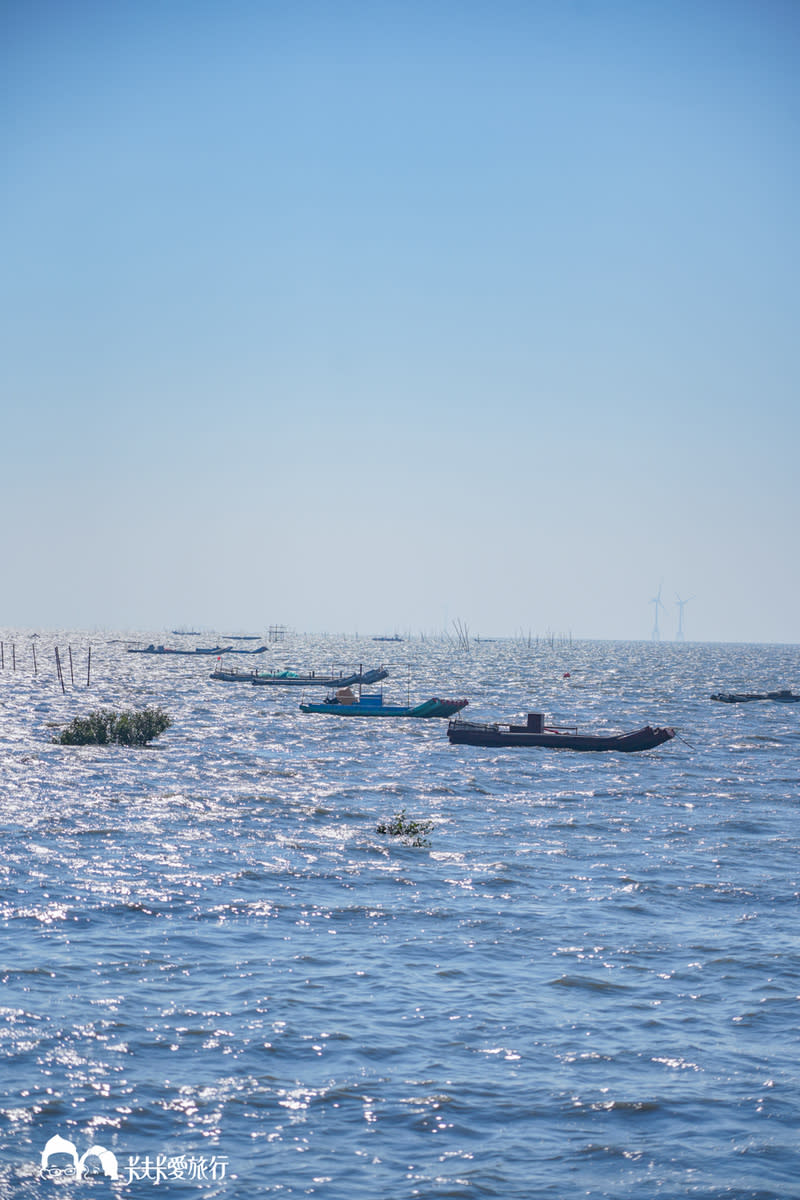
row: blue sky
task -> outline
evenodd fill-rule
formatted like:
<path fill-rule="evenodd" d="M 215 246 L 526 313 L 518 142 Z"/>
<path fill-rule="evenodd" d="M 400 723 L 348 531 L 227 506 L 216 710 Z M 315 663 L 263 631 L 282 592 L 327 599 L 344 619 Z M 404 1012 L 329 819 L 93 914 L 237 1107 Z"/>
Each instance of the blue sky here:
<path fill-rule="evenodd" d="M 3 147 L 0 300 L 3 413 L 1 626 L 262 629 L 276 621 L 307 632 L 436 632 L 458 619 L 483 636 L 552 631 L 593 638 L 650 638 L 657 590 L 662 587 L 661 638 L 675 637 L 681 595 L 687 639 L 800 642 L 798 539 L 798 175 L 800 7 L 775 0 L 659 3 L 650 0 L 282 2 L 239 0 L 5 0 L 0 6 Z"/>

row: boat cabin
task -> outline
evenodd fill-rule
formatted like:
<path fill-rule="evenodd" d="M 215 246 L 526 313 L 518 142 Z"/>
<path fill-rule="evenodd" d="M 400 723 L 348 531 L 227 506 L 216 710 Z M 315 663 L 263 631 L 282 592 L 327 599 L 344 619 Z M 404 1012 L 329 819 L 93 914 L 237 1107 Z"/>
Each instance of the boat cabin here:
<path fill-rule="evenodd" d="M 540 713 L 527 713 L 527 725 L 510 725 L 509 727 L 512 732 L 523 732 L 540 734 L 544 732 L 544 714 Z"/>

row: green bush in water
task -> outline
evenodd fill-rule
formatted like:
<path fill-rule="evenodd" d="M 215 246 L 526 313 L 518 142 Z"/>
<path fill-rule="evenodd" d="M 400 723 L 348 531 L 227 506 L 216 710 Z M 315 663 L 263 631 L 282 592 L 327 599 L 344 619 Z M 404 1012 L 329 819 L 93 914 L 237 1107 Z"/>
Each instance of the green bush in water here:
<path fill-rule="evenodd" d="M 389 822 L 380 822 L 375 830 L 380 834 L 402 838 L 406 844 L 417 847 L 431 845 L 426 836 L 433 828 L 433 822 L 418 822 L 407 818 L 404 809 Z"/>
<path fill-rule="evenodd" d="M 111 710 L 96 710 L 85 717 L 76 717 L 53 742 L 66 745 L 103 745 L 113 743 L 124 745 L 145 745 L 165 730 L 171 725 L 171 718 L 161 708 L 148 708 L 141 710 L 116 713 Z"/>

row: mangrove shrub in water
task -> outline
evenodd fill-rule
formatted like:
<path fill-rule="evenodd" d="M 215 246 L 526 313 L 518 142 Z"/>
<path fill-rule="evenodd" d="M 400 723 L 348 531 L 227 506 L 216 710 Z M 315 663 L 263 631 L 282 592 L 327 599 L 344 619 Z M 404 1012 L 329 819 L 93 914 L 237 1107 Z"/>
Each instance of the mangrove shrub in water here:
<path fill-rule="evenodd" d="M 405 808 L 390 821 L 379 823 L 375 830 L 380 834 L 402 839 L 405 844 L 418 847 L 431 845 L 426 836 L 433 828 L 433 822 L 419 822 L 406 817 Z"/>
<path fill-rule="evenodd" d="M 97 710 L 84 717 L 76 717 L 53 742 L 67 745 L 101 745 L 114 743 L 128 746 L 145 745 L 165 730 L 171 725 L 171 718 L 159 707 L 133 711 L 124 711 L 117 713 L 110 710 Z"/>

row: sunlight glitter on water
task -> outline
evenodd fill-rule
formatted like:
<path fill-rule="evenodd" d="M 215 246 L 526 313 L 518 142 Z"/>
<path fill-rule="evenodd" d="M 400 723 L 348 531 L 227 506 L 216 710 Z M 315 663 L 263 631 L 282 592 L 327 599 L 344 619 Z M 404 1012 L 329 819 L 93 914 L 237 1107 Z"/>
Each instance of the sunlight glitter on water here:
<path fill-rule="evenodd" d="M 792 683 L 797 649 L 580 644 L 559 649 L 488 643 L 466 655 L 426 643 L 413 646 L 416 691 L 469 695 L 473 719 L 509 718 L 536 706 L 583 728 L 674 723 L 686 738 L 639 756 L 508 754 L 448 745 L 442 722 L 337 722 L 298 713 L 299 696 L 212 682 L 204 664 L 126 658 L 121 646 L 95 647 L 96 683 L 62 694 L 40 677 L 0 675 L 2 811 L 6 833 L 1 920 L 6 937 L 3 1149 L 0 1195 L 38 1195 L 34 1165 L 47 1137 L 59 1128 L 81 1140 L 95 1127 L 119 1155 L 214 1150 L 229 1157 L 231 1173 L 197 1192 L 230 1198 L 272 1191 L 285 1195 L 484 1194 L 520 1199 L 586 1187 L 597 1197 L 683 1196 L 699 1180 L 709 1196 L 763 1187 L 766 1152 L 776 1197 L 795 1166 L 799 1064 L 791 1051 L 800 981 L 794 962 L 797 873 L 797 719 L 794 708 L 724 713 L 707 700 L 712 685 L 754 673 Z M 97 704 L 136 706 L 155 701 L 170 710 L 174 724 L 150 751 L 59 747 L 49 742 L 56 727 Z M 376 827 L 399 811 L 434 822 L 428 848 L 392 844 Z M 371 647 L 297 639 L 295 663 L 366 658 Z M 390 666 L 406 688 L 402 646 Z M 563 683 L 564 654 L 571 654 L 575 687 Z"/>

